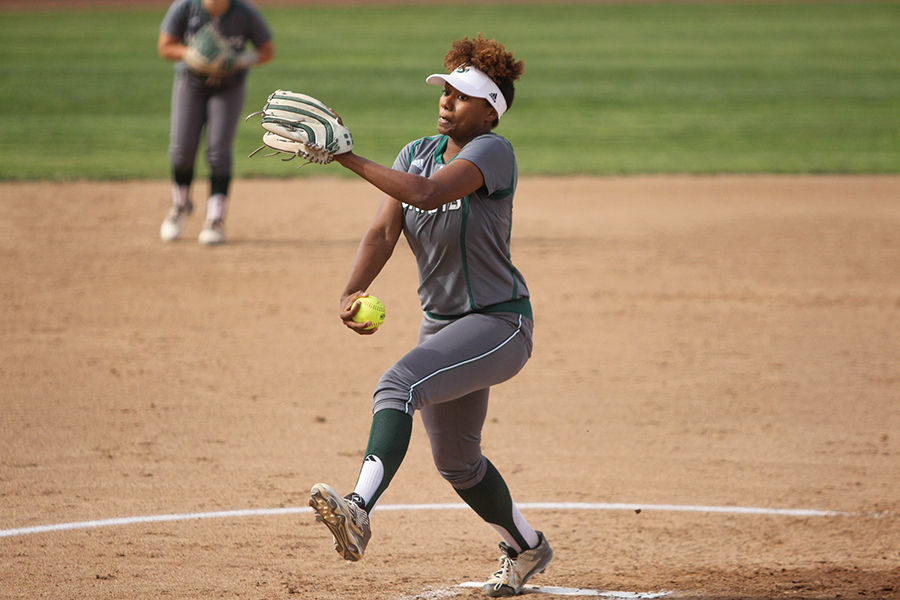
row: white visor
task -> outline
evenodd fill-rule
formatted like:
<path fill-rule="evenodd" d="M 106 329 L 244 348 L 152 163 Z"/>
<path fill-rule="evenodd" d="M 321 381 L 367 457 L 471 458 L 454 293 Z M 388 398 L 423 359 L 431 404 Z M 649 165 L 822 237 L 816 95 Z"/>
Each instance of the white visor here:
<path fill-rule="evenodd" d="M 496 83 L 482 71 L 470 65 L 461 65 L 451 73 L 445 74 L 433 74 L 426 78 L 426 83 L 434 85 L 443 85 L 445 82 L 468 96 L 486 99 L 491 106 L 496 110 L 499 119 L 507 109 L 507 104 L 505 98 Z"/>

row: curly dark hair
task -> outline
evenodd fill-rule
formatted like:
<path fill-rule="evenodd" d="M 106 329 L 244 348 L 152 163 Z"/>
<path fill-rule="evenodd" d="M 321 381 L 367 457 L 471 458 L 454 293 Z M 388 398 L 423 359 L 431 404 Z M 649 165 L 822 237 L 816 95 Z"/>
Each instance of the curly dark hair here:
<path fill-rule="evenodd" d="M 507 51 L 503 45 L 496 40 L 483 38 L 480 32 L 477 37 L 471 40 L 467 37 L 453 42 L 451 48 L 444 58 L 443 65 L 449 72 L 464 64 L 470 65 L 482 71 L 497 84 L 504 96 L 508 109 L 512 105 L 515 93 L 514 82 L 521 77 L 524 71 L 524 61 L 516 60 L 512 53 Z"/>

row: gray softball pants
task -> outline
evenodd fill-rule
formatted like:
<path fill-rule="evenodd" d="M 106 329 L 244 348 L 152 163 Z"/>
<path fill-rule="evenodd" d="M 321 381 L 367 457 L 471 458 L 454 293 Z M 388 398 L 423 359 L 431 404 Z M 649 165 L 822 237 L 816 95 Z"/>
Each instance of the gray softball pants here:
<path fill-rule="evenodd" d="M 482 481 L 488 465 L 481 451 L 481 432 L 486 416 L 490 386 L 506 381 L 519 372 L 531 356 L 533 340 L 533 323 L 529 318 L 513 313 L 493 313 L 489 314 L 471 314 L 455 320 L 438 320 L 425 316 L 420 328 L 418 345 L 388 370 L 379 381 L 374 396 L 374 412 L 388 408 L 411 413 L 419 409 L 431 445 L 433 460 L 442 477 L 458 489 L 467 489 Z"/>
<path fill-rule="evenodd" d="M 200 84 L 186 72 L 178 71 L 175 76 L 172 93 L 171 108 L 171 122 L 169 156 L 173 169 L 177 171 L 193 170 L 204 124 L 207 132 L 207 161 L 212 175 L 231 175 L 233 161 L 233 145 L 245 98 L 246 85 L 243 81 L 231 87 L 219 89 L 207 87 Z"/>

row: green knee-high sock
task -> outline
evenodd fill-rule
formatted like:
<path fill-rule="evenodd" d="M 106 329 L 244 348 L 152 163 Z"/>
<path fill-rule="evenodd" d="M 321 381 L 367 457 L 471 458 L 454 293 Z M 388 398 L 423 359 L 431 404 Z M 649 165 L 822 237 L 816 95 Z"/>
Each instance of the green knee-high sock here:
<path fill-rule="evenodd" d="M 401 411 L 393 409 L 384 409 L 374 413 L 365 457 L 376 456 L 381 461 L 384 471 L 381 481 L 374 494 L 366 504 L 366 510 L 371 511 L 379 498 L 387 488 L 391 480 L 396 473 L 405 457 L 411 437 L 413 420 L 411 416 Z"/>
<path fill-rule="evenodd" d="M 516 541 L 519 546 L 524 549 L 529 547 L 515 524 L 513 514 L 513 502 L 507 486 L 501 475 L 488 459 L 487 464 L 487 470 L 481 482 L 468 489 L 458 489 L 454 488 L 458 495 L 486 522 L 504 528 Z"/>
<path fill-rule="evenodd" d="M 231 179 L 231 173 L 225 174 L 212 174 L 210 177 L 210 196 L 221 194 L 228 197 L 228 195 Z"/>
<path fill-rule="evenodd" d="M 173 167 L 172 170 L 172 178 L 175 184 L 181 186 L 191 186 L 194 174 L 193 169 L 177 169 Z"/>

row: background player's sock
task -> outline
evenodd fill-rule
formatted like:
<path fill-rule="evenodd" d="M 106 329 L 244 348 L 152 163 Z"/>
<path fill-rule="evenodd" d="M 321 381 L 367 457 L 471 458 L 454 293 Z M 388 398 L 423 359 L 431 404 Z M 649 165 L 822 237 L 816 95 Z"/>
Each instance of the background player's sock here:
<path fill-rule="evenodd" d="M 537 546 L 539 539 L 538 535 L 522 516 L 512 499 L 507 486 L 501 475 L 488 459 L 487 469 L 483 480 L 471 488 L 454 490 L 481 518 L 492 526 L 499 533 L 506 543 L 519 552 Z"/>
<path fill-rule="evenodd" d="M 172 189 L 172 205 L 177 208 L 182 208 L 188 205 L 190 199 L 189 196 L 190 186 L 180 185 L 173 182 Z"/>
<path fill-rule="evenodd" d="M 223 194 L 215 194 L 210 196 L 207 203 L 206 221 L 211 222 L 218 220 L 224 220 L 227 206 L 227 197 Z"/>
<path fill-rule="evenodd" d="M 193 178 L 193 171 L 190 169 L 183 170 L 173 169 L 172 173 L 173 187 L 173 192 L 172 201 L 174 206 L 178 208 L 182 208 L 186 206 L 190 199 L 190 189 Z"/>
<path fill-rule="evenodd" d="M 210 177 L 210 196 L 213 196 L 217 194 L 228 195 L 231 179 L 231 174 L 212 174 Z"/>

